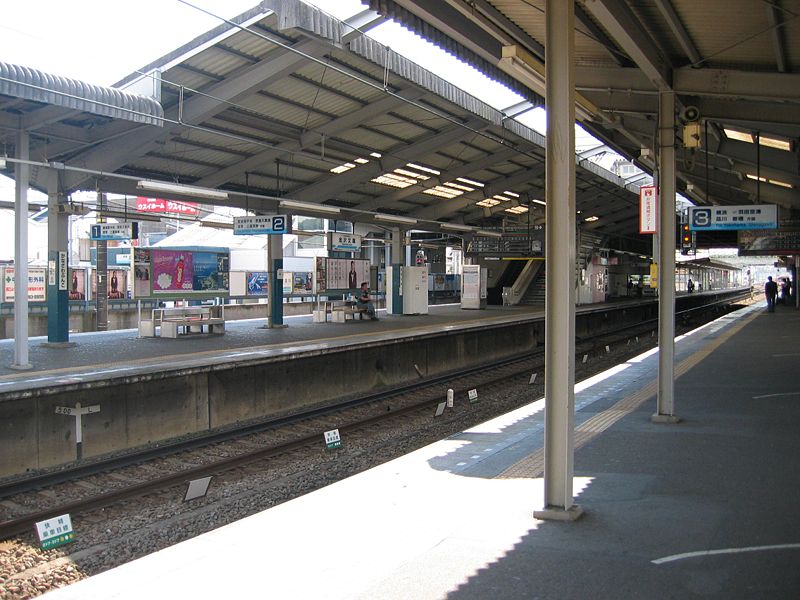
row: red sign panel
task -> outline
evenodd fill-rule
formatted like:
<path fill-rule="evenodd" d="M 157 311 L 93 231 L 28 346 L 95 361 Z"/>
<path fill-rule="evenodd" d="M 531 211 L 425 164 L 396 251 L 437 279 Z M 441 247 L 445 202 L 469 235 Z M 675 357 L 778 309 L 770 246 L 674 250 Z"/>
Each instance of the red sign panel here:
<path fill-rule="evenodd" d="M 136 206 L 137 211 L 141 212 L 156 213 L 169 213 L 181 215 L 194 216 L 198 214 L 199 203 L 194 202 L 178 201 L 157 198 L 137 197 Z"/>

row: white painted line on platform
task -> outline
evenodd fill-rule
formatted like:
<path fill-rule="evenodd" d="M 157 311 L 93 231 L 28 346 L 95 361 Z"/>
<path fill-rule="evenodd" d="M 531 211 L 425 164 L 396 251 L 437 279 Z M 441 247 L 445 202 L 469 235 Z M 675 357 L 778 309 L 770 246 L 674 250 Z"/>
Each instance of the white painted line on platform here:
<path fill-rule="evenodd" d="M 800 391 L 794 391 L 792 392 L 777 393 L 755 396 L 751 397 L 754 399 L 761 399 L 775 397 L 791 396 L 795 396 L 800 395 Z"/>
<path fill-rule="evenodd" d="M 654 564 L 662 564 L 690 558 L 702 557 L 714 555 L 731 554 L 776 550 L 800 549 L 800 543 L 794 543 L 790 544 L 785 544 L 762 546 L 735 548 L 731 548 L 691 552 L 673 555 L 657 559 L 650 561 Z"/>

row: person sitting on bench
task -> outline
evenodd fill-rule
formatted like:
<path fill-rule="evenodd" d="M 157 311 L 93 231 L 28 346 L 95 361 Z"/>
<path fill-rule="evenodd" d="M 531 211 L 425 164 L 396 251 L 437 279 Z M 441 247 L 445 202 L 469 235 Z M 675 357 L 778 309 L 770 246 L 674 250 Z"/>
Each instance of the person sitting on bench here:
<path fill-rule="evenodd" d="M 359 310 L 365 310 L 367 315 L 373 320 L 378 320 L 374 305 L 370 300 L 369 293 L 369 287 L 367 282 L 362 282 L 360 288 L 360 290 L 356 305 Z"/>

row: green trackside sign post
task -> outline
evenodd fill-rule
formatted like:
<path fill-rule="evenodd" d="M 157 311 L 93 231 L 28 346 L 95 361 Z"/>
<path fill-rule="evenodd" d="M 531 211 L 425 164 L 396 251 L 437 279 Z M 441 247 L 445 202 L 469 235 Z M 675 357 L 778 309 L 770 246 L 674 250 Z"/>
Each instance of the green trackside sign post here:
<path fill-rule="evenodd" d="M 64 514 L 47 520 L 36 523 L 36 528 L 41 548 L 47 550 L 75 541 L 75 536 L 72 528 L 71 519 L 69 514 Z"/>
<path fill-rule="evenodd" d="M 341 446 L 341 439 L 338 428 L 333 430 L 327 431 L 324 434 L 325 441 L 327 449 L 330 450 L 338 448 Z"/>

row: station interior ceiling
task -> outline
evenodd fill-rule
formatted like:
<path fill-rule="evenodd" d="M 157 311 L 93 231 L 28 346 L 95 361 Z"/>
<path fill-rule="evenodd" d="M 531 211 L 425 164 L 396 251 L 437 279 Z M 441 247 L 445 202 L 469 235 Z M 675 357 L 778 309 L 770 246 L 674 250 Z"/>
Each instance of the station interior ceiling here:
<path fill-rule="evenodd" d="M 127 90 L 155 94 L 165 111 L 162 128 L 0 94 L 0 136 L 8 154 L 13 155 L 17 127 L 31 132 L 30 160 L 67 165 L 59 178 L 63 193 L 86 188 L 138 196 L 137 179 L 151 179 L 225 190 L 229 197 L 218 202 L 262 212 L 277 212 L 282 197 L 340 210 L 341 218 L 387 226 L 386 215 L 407 219 L 404 226 L 439 231 L 442 224 L 468 225 L 483 229 L 524 227 L 544 223 L 544 137 L 362 34 L 390 17 L 506 84 L 527 99 L 520 111 L 544 104 L 545 0 L 369 0 L 370 7 L 344 24 L 297 0 L 267 0 L 117 83 Z M 800 59 L 800 2 L 792 0 L 583 0 L 576 2 L 575 59 L 576 113 L 583 126 L 608 146 L 652 174 L 658 145 L 657 112 L 659 90 L 675 91 L 678 115 L 677 189 L 698 205 L 778 204 L 782 220 L 790 223 L 800 206 L 798 144 L 800 137 L 800 76 L 793 72 Z M 638 180 L 625 180 L 577 154 L 576 179 L 577 221 L 583 229 L 604 236 L 608 246 L 649 247 L 650 237 L 638 235 Z M 695 124 L 699 147 L 686 147 L 681 135 L 685 125 Z M 32 168 L 31 185 L 46 191 L 46 169 Z M 729 236 L 718 236 L 712 245 L 731 245 Z"/>

